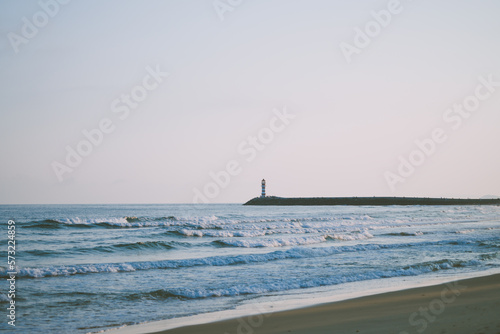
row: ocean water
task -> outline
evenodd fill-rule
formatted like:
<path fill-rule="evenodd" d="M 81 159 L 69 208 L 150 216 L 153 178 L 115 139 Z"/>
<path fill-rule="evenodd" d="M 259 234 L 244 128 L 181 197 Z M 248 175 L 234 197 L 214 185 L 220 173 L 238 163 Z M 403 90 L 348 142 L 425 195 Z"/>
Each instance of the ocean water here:
<path fill-rule="evenodd" d="M 314 292 L 333 295 L 352 282 L 358 282 L 359 292 L 381 286 L 386 282 L 406 282 L 438 278 L 451 280 L 462 275 L 479 275 L 487 271 L 500 271 L 500 206 L 308 207 L 257 207 L 234 204 L 226 205 L 213 204 L 200 206 L 188 205 L 0 205 L 2 244 L 0 307 L 3 311 L 0 331 L 23 333 L 89 333 L 122 326 L 234 309 L 261 300 L 285 301 L 302 296 L 314 296 Z M 10 218 L 16 222 L 16 330 L 7 324 L 6 309 L 9 305 L 7 277 L 7 223 Z"/>

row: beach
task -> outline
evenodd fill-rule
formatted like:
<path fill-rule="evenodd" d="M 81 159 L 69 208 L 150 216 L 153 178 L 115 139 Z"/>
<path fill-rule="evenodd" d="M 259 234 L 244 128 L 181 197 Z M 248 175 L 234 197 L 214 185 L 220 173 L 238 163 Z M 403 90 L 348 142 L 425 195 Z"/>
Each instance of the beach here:
<path fill-rule="evenodd" d="M 313 334 L 318 333 L 385 333 L 403 334 L 416 333 L 443 334 L 447 333 L 480 334 L 500 334 L 500 274 L 482 277 L 474 278 L 436 285 L 380 294 L 293 310 L 241 318 L 156 332 L 158 334 L 183 334 L 202 333 L 206 334 L 241 333 L 275 334 L 280 333 Z"/>

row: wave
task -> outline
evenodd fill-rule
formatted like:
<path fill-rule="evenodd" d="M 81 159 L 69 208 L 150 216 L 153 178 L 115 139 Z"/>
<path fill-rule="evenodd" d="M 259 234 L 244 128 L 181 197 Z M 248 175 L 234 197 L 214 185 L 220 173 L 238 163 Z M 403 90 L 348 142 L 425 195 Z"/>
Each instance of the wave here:
<path fill-rule="evenodd" d="M 136 293 L 124 296 L 124 299 L 131 300 L 140 300 L 144 299 L 149 300 L 153 299 L 154 300 L 163 300 L 171 298 L 183 298 L 177 294 L 167 291 L 169 290 L 159 289 L 161 290 L 156 290 L 148 292 L 142 293 Z"/>
<path fill-rule="evenodd" d="M 218 240 L 213 242 L 214 244 L 231 247 L 257 248 L 264 247 L 273 247 L 294 246 L 312 244 L 322 243 L 327 241 L 326 236 L 318 236 L 316 237 L 308 237 L 286 238 L 263 239 L 247 240 Z"/>
<path fill-rule="evenodd" d="M 141 221 L 165 221 L 176 220 L 178 219 L 174 216 L 168 216 L 152 218 L 146 217 L 137 217 L 133 216 L 135 217 L 125 217 L 124 219 L 128 221 L 129 223 Z"/>
<path fill-rule="evenodd" d="M 55 229 L 62 228 L 61 224 L 59 221 L 50 219 L 45 219 L 47 220 L 37 221 L 33 221 L 28 225 L 24 225 L 23 228 L 31 228 L 50 229 Z"/>
<path fill-rule="evenodd" d="M 71 254 L 94 253 L 110 253 L 118 251 L 122 252 L 125 251 L 152 250 L 168 250 L 180 247 L 190 246 L 190 244 L 188 243 L 172 241 L 146 241 L 144 242 L 123 243 L 101 246 L 80 248 L 52 249 L 45 249 L 23 250 L 24 253 L 37 256 L 50 256 L 59 255 L 61 256 Z"/>
<path fill-rule="evenodd" d="M 469 260 L 467 261 L 463 260 L 459 260 L 441 259 L 443 260 L 429 261 L 409 266 L 402 267 L 402 270 L 408 271 L 417 270 L 427 272 L 442 270 L 467 267 L 472 266 L 477 266 L 482 263 L 478 260 Z"/>
<path fill-rule="evenodd" d="M 327 235 L 326 237 L 329 239 L 345 241 L 363 240 L 373 238 L 373 235 L 366 231 L 362 232 L 364 233 L 346 234 L 337 234 Z"/>
<path fill-rule="evenodd" d="M 192 236 L 201 237 L 205 236 L 212 237 L 224 237 L 228 238 L 233 237 L 251 237 L 262 236 L 275 233 L 268 231 L 257 231 L 259 230 L 251 231 L 238 231 L 216 230 L 193 230 L 183 229 L 175 232 L 183 236 L 188 236 L 188 237 Z"/>
<path fill-rule="evenodd" d="M 132 217 L 110 218 L 81 219 L 77 217 L 58 220 L 52 219 L 48 219 L 40 221 L 32 221 L 21 226 L 24 228 L 49 229 L 72 228 L 90 228 L 94 227 L 115 228 L 145 227 L 168 226 L 179 225 L 175 223 L 178 219 L 173 216 L 166 216 L 164 217 L 151 218 L 143 217 Z"/>
<path fill-rule="evenodd" d="M 497 252 L 493 253 L 481 254 L 480 257 L 481 260 L 490 260 L 498 258 L 500 254 L 500 252 Z"/>
<path fill-rule="evenodd" d="M 251 237 L 281 234 L 336 234 L 340 232 L 343 233 L 363 233 L 370 229 L 368 228 L 362 229 L 358 227 L 345 228 L 341 228 L 333 226 L 318 228 L 306 228 L 294 226 L 257 226 L 253 225 L 239 226 L 231 226 L 230 229 L 225 229 L 221 227 L 214 229 L 182 229 L 174 231 L 168 231 L 171 233 L 183 236 L 193 237 L 191 236 L 200 237 Z"/>
<path fill-rule="evenodd" d="M 162 289 L 144 293 L 138 293 L 130 295 L 126 298 L 133 299 L 167 299 L 171 298 L 190 299 L 200 299 L 216 297 L 229 297 L 243 295 L 269 293 L 300 289 L 335 285 L 344 283 L 386 278 L 406 276 L 417 276 L 426 273 L 457 268 L 472 267 L 481 265 L 481 262 L 476 260 L 465 261 L 453 259 L 442 259 L 436 261 L 420 263 L 391 270 L 381 270 L 349 275 L 323 277 L 303 279 L 273 280 L 261 284 L 245 285 L 237 285 L 219 289 L 195 288 L 197 289 L 187 288 Z"/>
<path fill-rule="evenodd" d="M 358 220 L 343 220 L 339 221 L 335 220 L 319 221 L 296 221 L 292 222 L 284 220 L 279 222 L 265 222 L 261 223 L 232 221 L 219 221 L 208 224 L 192 224 L 190 229 L 186 228 L 182 229 L 180 233 L 186 236 L 215 237 L 232 234 L 233 238 L 239 236 L 238 232 L 243 231 L 248 232 L 251 237 L 253 232 L 255 235 L 288 234 L 297 234 L 322 233 L 320 234 L 361 232 L 369 230 L 389 229 L 412 228 L 421 228 L 429 226 L 444 225 L 453 224 L 449 222 L 429 222 L 411 223 L 395 220 L 388 222 L 385 219 L 379 222 L 371 220 L 362 221 Z M 215 230 L 225 232 L 215 232 Z"/>
<path fill-rule="evenodd" d="M 63 250 L 45 249 L 34 249 L 30 250 L 24 250 L 23 253 L 36 256 L 47 256 L 62 255 L 67 254 L 67 252 Z"/>
<path fill-rule="evenodd" d="M 414 231 L 416 232 L 408 232 L 390 233 L 385 234 L 383 235 L 398 236 L 419 236 L 424 235 L 424 232 L 418 231 Z"/>
<path fill-rule="evenodd" d="M 176 248 L 175 245 L 180 243 L 173 242 L 161 241 L 147 241 L 145 242 L 122 243 L 106 246 L 99 246 L 92 248 L 78 249 L 75 251 L 79 253 L 84 252 L 110 252 L 131 250 L 135 251 L 140 250 L 167 250 Z"/>
<path fill-rule="evenodd" d="M 327 242 L 329 240 L 337 240 L 346 241 L 363 240 L 373 238 L 373 235 L 366 231 L 361 233 L 343 234 L 329 234 L 320 236 L 306 237 L 281 238 L 265 239 L 239 240 L 219 240 L 212 242 L 215 244 L 220 246 L 252 248 L 271 247 L 275 247 L 294 246 L 314 244 Z M 221 236 L 230 237 L 235 235 L 233 234 L 227 234 L 221 233 Z"/>
<path fill-rule="evenodd" d="M 344 252 L 357 252 L 369 250 L 377 250 L 385 248 L 391 248 L 398 245 L 384 245 L 369 244 L 365 245 L 329 247 L 319 248 L 294 248 L 284 251 L 275 251 L 270 253 L 258 254 L 248 254 L 233 256 L 215 256 L 211 257 L 177 260 L 148 261 L 142 262 L 116 263 L 87 264 L 68 266 L 59 266 L 35 268 L 18 268 L 18 277 L 27 277 L 38 278 L 50 276 L 58 276 L 93 273 L 120 272 L 127 272 L 139 270 L 164 269 L 176 269 L 185 267 L 208 266 L 226 266 L 242 264 L 260 263 L 277 260 L 318 257 L 327 256 Z M 6 269 L 0 269 L 0 277 L 6 276 Z M 409 247 L 409 244 L 400 244 L 399 247 Z"/>
<path fill-rule="evenodd" d="M 455 232 L 457 234 L 467 234 L 472 233 L 476 230 L 474 229 L 468 229 L 464 230 L 460 230 Z"/>
<path fill-rule="evenodd" d="M 173 269 L 202 266 L 226 266 L 257 263 L 262 263 L 279 260 L 324 257 L 347 252 L 354 252 L 375 251 L 385 249 L 395 249 L 415 247 L 426 247 L 436 245 L 454 245 L 477 244 L 476 242 L 458 241 L 451 241 L 439 242 L 427 241 L 429 242 L 411 243 L 387 244 L 364 244 L 310 248 L 302 247 L 297 247 L 286 250 L 279 250 L 267 253 L 257 254 L 229 255 L 176 260 L 166 260 L 137 262 L 115 263 L 84 264 L 76 265 L 28 268 L 17 268 L 18 277 L 39 278 L 45 277 L 95 273 L 124 272 L 143 270 L 168 269 Z M 6 268 L 0 268 L 0 277 L 7 277 Z"/>
<path fill-rule="evenodd" d="M 113 248 L 122 249 L 138 250 L 139 249 L 171 249 L 176 247 L 172 245 L 172 242 L 160 241 L 148 241 L 144 242 L 126 243 L 121 244 L 117 244 L 112 246 Z"/>
<path fill-rule="evenodd" d="M 242 218 L 236 219 L 222 218 L 212 215 L 211 216 L 191 217 L 162 216 L 156 217 L 144 217 L 130 216 L 107 218 L 83 218 L 48 219 L 41 221 L 32 221 L 22 225 L 23 228 L 49 229 L 70 228 L 130 228 L 153 227 L 166 227 L 174 230 L 183 229 L 178 233 L 185 236 L 232 237 L 239 237 L 258 236 L 274 234 L 287 234 L 320 233 L 325 234 L 380 229 L 450 224 L 451 220 L 442 219 L 439 221 L 424 219 L 405 218 L 404 220 L 398 219 L 377 219 L 366 215 L 358 216 L 303 217 L 299 218 Z M 204 232 L 194 232 L 200 230 Z"/>

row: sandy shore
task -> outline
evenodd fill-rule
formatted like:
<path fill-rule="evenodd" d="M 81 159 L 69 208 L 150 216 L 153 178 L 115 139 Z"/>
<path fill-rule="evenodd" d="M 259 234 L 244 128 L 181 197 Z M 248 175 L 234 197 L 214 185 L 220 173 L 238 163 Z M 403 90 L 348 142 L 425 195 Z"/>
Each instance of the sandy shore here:
<path fill-rule="evenodd" d="M 415 333 L 458 334 L 500 334 L 500 274 L 463 280 L 450 283 L 386 293 L 299 309 L 241 318 L 199 325 L 189 326 L 158 332 L 168 334 L 191 334 L 195 333 L 214 334 L 247 334 L 296 333 L 304 334 L 333 333 L 357 333 L 410 334 Z"/>

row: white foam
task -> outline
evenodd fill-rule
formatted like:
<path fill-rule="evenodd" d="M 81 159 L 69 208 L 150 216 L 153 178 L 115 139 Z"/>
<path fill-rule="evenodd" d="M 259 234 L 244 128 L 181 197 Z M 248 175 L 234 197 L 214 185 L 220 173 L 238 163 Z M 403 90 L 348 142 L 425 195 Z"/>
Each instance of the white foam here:
<path fill-rule="evenodd" d="M 307 237 L 285 238 L 262 239 L 242 240 L 222 240 L 218 242 L 231 246 L 238 247 L 252 248 L 263 247 L 272 247 L 295 246 L 300 245 L 315 244 L 319 243 L 326 242 L 326 236 L 318 236 L 314 237 Z"/>
<path fill-rule="evenodd" d="M 460 230 L 455 232 L 455 233 L 460 234 L 467 234 L 472 233 L 476 230 L 472 229 L 467 229 L 465 230 Z"/>
<path fill-rule="evenodd" d="M 344 241 L 363 240 L 373 238 L 373 235 L 368 232 L 369 231 L 364 231 L 363 233 L 347 234 L 337 234 L 327 235 L 327 238 Z"/>
<path fill-rule="evenodd" d="M 267 233 L 266 231 L 239 231 L 217 230 L 193 230 L 183 229 L 178 232 L 186 236 L 194 236 L 201 237 L 205 236 L 210 237 L 222 237 L 226 238 L 235 237 L 248 237 L 263 236 L 267 234 L 271 234 L 272 232 Z"/>

